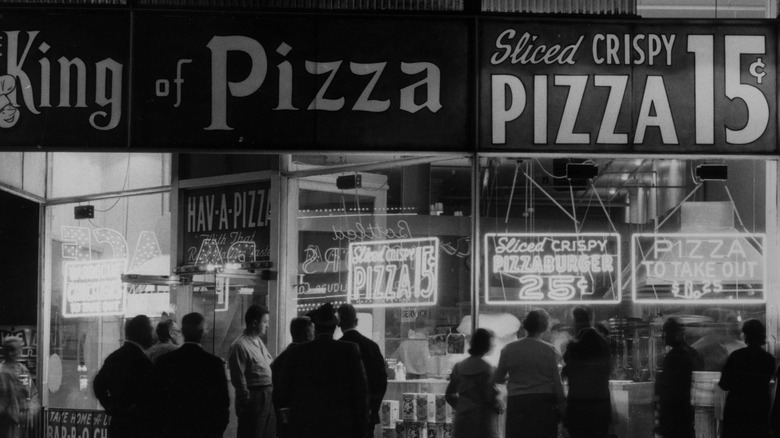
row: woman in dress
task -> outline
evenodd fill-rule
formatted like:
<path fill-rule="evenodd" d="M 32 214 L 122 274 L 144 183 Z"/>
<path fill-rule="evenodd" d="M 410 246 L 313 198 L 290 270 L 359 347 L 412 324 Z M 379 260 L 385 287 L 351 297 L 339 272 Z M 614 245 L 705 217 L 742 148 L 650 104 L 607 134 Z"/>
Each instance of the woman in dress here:
<path fill-rule="evenodd" d="M 482 358 L 493 348 L 494 336 L 492 331 L 480 328 L 473 335 L 470 342 L 469 357 L 456 364 L 452 371 L 445 396 L 447 401 L 455 410 L 455 416 L 453 430 L 454 438 L 498 438 L 498 415 L 503 409 L 499 396 L 499 392 L 495 384 L 490 382 L 494 368 Z"/>
<path fill-rule="evenodd" d="M 548 327 L 548 316 L 544 310 L 535 310 L 528 313 L 522 324 L 527 333 L 526 337 L 506 345 L 501 352 L 498 366 L 493 377 L 494 384 L 507 382 L 506 438 L 556 438 L 558 434 L 558 422 L 562 419 L 565 412 L 564 393 L 558 366 L 561 357 L 554 346 L 540 339 Z"/>
<path fill-rule="evenodd" d="M 757 319 L 748 319 L 743 325 L 742 330 L 746 347 L 735 351 L 728 357 L 720 378 L 719 385 L 723 390 L 729 391 L 727 395 L 724 410 L 724 426 L 722 438 L 748 437 L 755 438 L 765 438 L 769 436 L 770 391 L 770 381 L 774 373 L 775 362 L 774 357 L 762 348 L 766 343 L 766 331 L 764 325 Z"/>

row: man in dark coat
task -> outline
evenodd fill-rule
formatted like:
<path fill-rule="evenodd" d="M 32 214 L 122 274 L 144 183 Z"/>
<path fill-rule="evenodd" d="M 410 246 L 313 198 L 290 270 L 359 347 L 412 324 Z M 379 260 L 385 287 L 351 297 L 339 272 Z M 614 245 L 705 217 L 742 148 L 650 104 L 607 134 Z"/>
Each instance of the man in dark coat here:
<path fill-rule="evenodd" d="M 191 313 L 183 316 L 181 325 L 184 343 L 180 348 L 159 357 L 154 368 L 155 400 L 160 406 L 160 411 L 163 415 L 162 424 L 162 436 L 173 438 L 221 438 L 229 420 L 230 402 L 225 367 L 222 359 L 205 351 L 200 344 L 205 330 L 205 319 L 200 313 Z"/>
<path fill-rule="evenodd" d="M 111 416 L 111 422 L 108 430 L 110 438 L 149 438 L 152 432 L 151 401 L 150 389 L 152 378 L 152 363 L 144 351 L 151 346 L 153 328 L 148 316 L 140 315 L 129 320 L 125 327 L 125 341 L 123 346 L 109 355 L 94 380 L 94 392 L 103 407 Z"/>
<path fill-rule="evenodd" d="M 289 409 L 290 436 L 294 438 L 365 438 L 368 416 L 368 391 L 366 377 L 357 345 L 347 342 L 335 341 L 332 336 L 338 323 L 331 303 L 327 303 L 310 314 L 315 326 L 315 340 L 303 343 L 290 350 L 279 388 L 279 411 Z"/>
<path fill-rule="evenodd" d="M 662 325 L 666 345 L 672 347 L 663 359 L 662 370 L 656 378 L 656 395 L 659 405 L 659 418 L 657 432 L 665 438 L 691 438 L 695 437 L 694 426 L 694 412 L 691 402 L 692 372 L 703 370 L 704 364 L 703 359 L 698 352 L 687 344 L 684 339 L 684 325 L 675 318 L 671 317 Z"/>
<path fill-rule="evenodd" d="M 368 384 L 370 417 L 366 437 L 370 438 L 374 436 L 375 425 L 380 423 L 379 411 L 387 386 L 387 367 L 378 345 L 372 340 L 358 332 L 356 328 L 358 323 L 356 312 L 353 306 L 345 303 L 338 307 L 339 325 L 343 333 L 341 340 L 355 343 L 359 346 L 361 357 L 367 376 Z"/>
<path fill-rule="evenodd" d="M 586 309 L 577 307 L 573 312 L 576 336 L 568 345 L 564 356 L 565 366 L 562 373 L 568 378 L 568 386 L 566 423 L 571 438 L 606 438 L 611 418 L 611 410 L 609 386 L 610 368 L 610 350 L 608 341 L 595 329 L 591 327 L 589 314 Z"/>
<path fill-rule="evenodd" d="M 272 378 L 274 389 L 272 396 L 273 403 L 277 410 L 276 421 L 277 419 L 277 438 L 287 438 L 289 435 L 287 418 L 283 418 L 285 414 L 278 411 L 280 391 L 280 383 L 290 351 L 297 345 L 314 339 L 314 325 L 309 317 L 304 316 L 293 318 L 290 324 L 290 330 L 292 338 L 292 343 L 281 353 L 277 357 L 271 364 Z"/>
<path fill-rule="evenodd" d="M 766 329 L 758 319 L 748 319 L 743 325 L 742 330 L 747 347 L 734 351 L 728 358 L 721 374 L 719 385 L 723 390 L 728 391 L 724 408 L 723 438 L 739 438 L 743 437 L 764 438 L 769 436 L 769 427 L 771 399 L 770 382 L 774 372 L 775 358 L 762 348 L 766 343 Z"/>

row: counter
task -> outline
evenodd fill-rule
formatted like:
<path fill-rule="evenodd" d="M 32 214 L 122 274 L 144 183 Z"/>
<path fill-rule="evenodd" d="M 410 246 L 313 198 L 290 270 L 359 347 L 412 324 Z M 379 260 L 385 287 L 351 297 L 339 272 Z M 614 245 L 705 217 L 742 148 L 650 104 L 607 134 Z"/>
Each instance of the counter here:
<path fill-rule="evenodd" d="M 610 391 L 612 400 L 613 420 L 610 432 L 619 438 L 654 438 L 654 432 L 654 382 L 636 382 L 621 380 L 610 381 Z M 421 393 L 444 394 L 449 381 L 441 379 L 422 379 L 401 381 L 392 380 L 388 381 L 388 386 L 384 399 L 400 401 L 403 393 Z M 502 436 L 505 421 L 502 415 L 499 421 L 501 431 L 498 436 Z M 374 437 L 381 437 L 381 431 L 378 427 Z M 506 397 L 505 387 L 501 385 L 502 396 Z"/>

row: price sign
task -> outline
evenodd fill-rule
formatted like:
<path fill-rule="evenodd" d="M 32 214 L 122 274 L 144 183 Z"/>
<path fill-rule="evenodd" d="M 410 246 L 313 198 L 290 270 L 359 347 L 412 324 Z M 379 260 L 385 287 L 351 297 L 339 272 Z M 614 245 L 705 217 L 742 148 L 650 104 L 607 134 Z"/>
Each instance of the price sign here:
<path fill-rule="evenodd" d="M 417 238 L 382 241 L 350 242 L 349 247 L 348 263 L 349 267 L 348 290 L 348 301 L 357 307 L 388 307 L 429 306 L 437 304 L 438 280 L 438 254 L 439 242 L 438 238 Z"/>
<path fill-rule="evenodd" d="M 632 294 L 635 302 L 656 303 L 684 302 L 707 303 L 727 303 L 764 302 L 766 285 L 766 260 L 764 254 L 765 235 L 761 234 L 633 234 L 632 239 Z"/>
<path fill-rule="evenodd" d="M 577 234 L 509 234 L 489 233 L 484 236 L 485 258 L 485 287 L 487 304 L 565 304 L 578 303 L 597 304 L 601 303 L 612 304 L 619 302 L 621 296 L 620 279 L 621 262 L 620 255 L 620 236 L 616 234 L 583 233 Z"/>

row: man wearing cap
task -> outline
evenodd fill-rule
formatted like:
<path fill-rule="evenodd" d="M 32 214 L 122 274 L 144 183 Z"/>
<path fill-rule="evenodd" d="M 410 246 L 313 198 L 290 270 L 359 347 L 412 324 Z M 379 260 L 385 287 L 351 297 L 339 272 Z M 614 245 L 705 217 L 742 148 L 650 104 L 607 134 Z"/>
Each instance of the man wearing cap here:
<path fill-rule="evenodd" d="M 289 409 L 290 436 L 297 438 L 365 438 L 368 421 L 368 386 L 358 347 L 355 343 L 336 341 L 332 337 L 338 322 L 332 304 L 326 303 L 308 315 L 315 324 L 315 339 L 310 342 L 303 343 L 290 350 L 278 388 L 280 411 Z"/>
<path fill-rule="evenodd" d="M 266 333 L 269 322 L 269 311 L 265 307 L 255 304 L 249 307 L 245 314 L 245 330 L 230 346 L 228 362 L 232 384 L 235 389 L 235 408 L 238 419 L 237 438 L 274 438 L 276 434 L 276 423 L 275 414 L 272 402 L 272 372 L 270 366 L 272 358 L 260 336 Z"/>
<path fill-rule="evenodd" d="M 366 435 L 369 438 L 373 437 L 375 425 L 380 422 L 379 411 L 387 386 L 387 377 L 386 364 L 379 347 L 375 342 L 358 332 L 356 328 L 358 321 L 355 309 L 351 304 L 345 303 L 338 307 L 339 325 L 343 333 L 341 341 L 353 342 L 358 345 L 362 361 L 367 375 L 369 395 L 370 418 Z"/>

